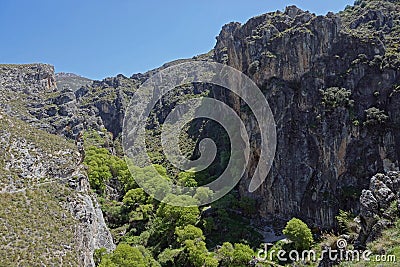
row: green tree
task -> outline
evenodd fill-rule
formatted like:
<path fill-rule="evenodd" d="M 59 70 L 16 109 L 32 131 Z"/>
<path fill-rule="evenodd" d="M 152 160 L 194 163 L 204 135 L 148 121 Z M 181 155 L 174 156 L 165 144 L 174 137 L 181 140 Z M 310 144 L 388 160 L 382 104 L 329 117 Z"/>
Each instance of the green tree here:
<path fill-rule="evenodd" d="M 307 225 L 302 221 L 300 219 L 294 218 L 287 223 L 287 224 L 283 231 L 283 234 L 287 236 L 290 240 L 294 242 L 294 245 L 297 250 L 308 250 L 313 242 L 313 239 L 311 231 Z"/>
<path fill-rule="evenodd" d="M 188 259 L 191 264 L 191 266 L 198 267 L 217 267 L 218 265 L 218 260 L 211 255 L 207 250 L 205 242 L 201 241 L 190 240 L 186 240 L 185 243 L 184 248 L 185 246 L 185 252 L 187 253 Z"/>
<path fill-rule="evenodd" d="M 157 195 L 158 197 L 163 198 L 169 193 L 172 187 L 171 181 L 167 175 L 165 168 L 159 165 L 154 165 L 150 166 L 147 166 L 143 168 L 138 167 L 134 166 L 129 166 L 132 173 L 132 177 L 144 188 L 146 188 L 146 192 L 151 196 Z M 126 184 L 126 189 L 132 189 L 132 184 L 133 186 L 137 183 L 128 181 Z"/>
<path fill-rule="evenodd" d="M 234 245 L 233 260 L 233 266 L 248 266 L 248 264 L 251 260 L 254 255 L 254 251 L 251 249 L 249 245 L 239 243 L 235 243 Z"/>
<path fill-rule="evenodd" d="M 111 267 L 115 266 L 122 267 L 128 267 L 132 266 L 145 267 L 145 261 L 143 256 L 138 248 L 129 246 L 128 244 L 121 243 L 116 247 L 115 251 L 109 254 L 103 256 L 101 262 L 99 266 L 102 267 Z"/>
<path fill-rule="evenodd" d="M 103 194 L 105 190 L 107 184 L 111 178 L 114 178 L 121 182 L 125 187 L 125 192 L 133 188 L 138 187 L 130 173 L 126 163 L 124 160 L 112 155 L 107 149 L 103 148 L 99 148 L 92 146 L 87 149 L 85 158 L 84 163 L 88 168 L 88 175 L 91 188 L 95 190 L 99 194 Z"/>
<path fill-rule="evenodd" d="M 183 243 L 187 240 L 194 240 L 203 241 L 206 239 L 205 238 L 201 229 L 192 225 L 186 225 L 188 226 L 181 227 L 177 227 L 175 231 L 175 235 L 176 233 L 178 243 Z"/>
<path fill-rule="evenodd" d="M 319 90 L 322 95 L 322 104 L 329 108 L 346 107 L 350 107 L 354 105 L 354 100 L 350 99 L 351 95 L 351 91 L 344 88 L 334 87 L 332 87 L 325 90 Z"/>
<path fill-rule="evenodd" d="M 179 266 L 178 263 L 178 258 L 182 252 L 183 250 L 182 248 L 176 249 L 172 249 L 168 248 L 166 249 L 158 255 L 158 261 L 161 265 L 166 266 Z"/>
<path fill-rule="evenodd" d="M 146 267 L 150 266 L 153 267 L 160 266 L 152 257 L 149 251 L 142 246 L 134 247 L 124 243 L 120 243 L 112 253 L 103 256 L 99 267 L 133 267 L 131 266 L 140 267 Z"/>
<path fill-rule="evenodd" d="M 194 198 L 198 200 L 199 202 L 203 203 L 210 202 L 212 196 L 214 192 L 208 188 L 204 187 L 200 187 L 196 189 L 196 194 L 195 192 Z"/>
<path fill-rule="evenodd" d="M 364 123 L 365 126 L 373 126 L 380 125 L 386 123 L 389 118 L 390 117 L 386 115 L 384 111 L 379 109 L 375 107 L 373 107 L 366 110 L 365 109 L 366 116 L 366 120 Z"/>
<path fill-rule="evenodd" d="M 84 163 L 88 168 L 88 176 L 90 185 L 92 189 L 96 190 L 97 193 L 103 194 L 106 187 L 106 183 L 112 178 L 112 174 L 110 168 L 108 164 L 110 156 L 108 149 L 102 148 L 90 147 L 86 152 Z"/>
<path fill-rule="evenodd" d="M 173 229 L 176 227 L 183 226 L 191 224 L 194 225 L 199 220 L 200 212 L 197 206 L 186 207 L 178 206 L 174 206 L 163 203 L 161 203 L 157 211 L 157 216 L 161 218 L 164 223 Z M 179 196 L 169 195 L 166 199 L 167 203 L 168 202 L 172 201 L 178 204 L 180 203 L 182 204 L 191 203 L 193 204 L 198 203 L 194 199 L 189 196 Z"/>
<path fill-rule="evenodd" d="M 192 225 L 187 225 L 183 227 L 176 227 L 175 232 L 178 241 L 184 249 L 184 262 L 190 263 L 190 266 L 211 266 L 218 266 L 218 260 L 207 250 L 205 242 L 205 238 L 201 229 L 196 227 Z"/>
<path fill-rule="evenodd" d="M 114 264 L 111 258 L 112 257 L 108 255 L 104 255 L 102 259 L 100 264 L 97 266 L 102 267 L 118 267 L 115 263 Z"/>
<path fill-rule="evenodd" d="M 145 267 L 145 261 L 143 256 L 140 251 L 137 247 L 132 247 L 127 244 L 120 243 L 117 247 L 112 256 L 112 260 L 117 266 L 124 267 L 136 266 L 141 267 L 141 266 Z"/>
<path fill-rule="evenodd" d="M 243 196 L 238 203 L 239 208 L 241 209 L 246 216 L 253 216 L 256 212 L 256 202 L 254 199 L 247 197 Z"/>
<path fill-rule="evenodd" d="M 188 171 L 186 172 L 180 172 L 178 175 L 178 181 L 180 185 L 188 187 L 195 187 L 198 185 L 196 179 L 196 174 L 197 173 Z"/>
<path fill-rule="evenodd" d="M 135 207 L 140 205 L 141 204 L 146 204 L 148 199 L 147 195 L 142 188 L 135 188 L 137 189 L 132 189 L 127 192 L 124 197 L 123 200 L 124 205 L 130 210 L 131 210 Z"/>
<path fill-rule="evenodd" d="M 105 217 L 107 221 L 109 227 L 114 228 L 115 228 L 119 227 L 128 222 L 128 217 L 124 206 L 123 203 L 114 200 L 110 201 L 103 198 L 99 198 L 102 206 L 102 210 Z"/>
<path fill-rule="evenodd" d="M 219 249 L 217 254 L 219 259 L 222 266 L 229 266 L 232 264 L 234 255 L 234 248 L 232 244 L 228 242 L 224 242 L 220 249 Z"/>
<path fill-rule="evenodd" d="M 107 249 L 105 248 L 99 248 L 101 249 L 96 249 L 93 254 L 93 258 L 95 263 L 95 266 L 98 266 L 100 263 L 103 257 L 103 256 L 107 254 Z"/>
<path fill-rule="evenodd" d="M 130 190 L 128 189 L 136 188 L 137 186 L 136 182 L 133 178 L 127 165 L 125 160 L 117 157 L 115 156 L 110 156 L 110 158 L 108 162 L 109 167 L 113 177 L 117 179 L 121 184 L 125 185 L 124 189 L 124 193 L 125 193 Z"/>

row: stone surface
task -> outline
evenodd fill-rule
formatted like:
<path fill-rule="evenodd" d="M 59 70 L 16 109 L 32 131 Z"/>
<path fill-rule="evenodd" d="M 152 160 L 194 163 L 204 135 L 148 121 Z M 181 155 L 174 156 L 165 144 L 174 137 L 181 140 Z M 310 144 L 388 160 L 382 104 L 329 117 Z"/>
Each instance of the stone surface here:
<path fill-rule="evenodd" d="M 59 265 L 66 261 L 75 266 L 94 266 L 93 253 L 95 249 L 104 247 L 111 251 L 115 247 L 96 198 L 90 190 L 87 176 L 78 151 L 72 141 L 52 134 L 57 130 L 66 130 L 61 126 L 55 126 L 54 121 L 64 125 L 60 117 L 66 117 L 69 122 L 77 118 L 77 109 L 74 92 L 70 90 L 59 91 L 54 79 L 54 67 L 42 64 L 31 65 L 0 65 L 0 96 L 1 102 L 0 115 L 0 182 L 1 186 L 0 195 L 2 204 L 0 226 L 2 234 L 0 265 L 7 264 L 18 258 L 26 264 L 34 265 L 38 263 Z M 36 223 L 40 220 L 32 217 L 50 217 L 49 225 L 37 227 Z M 13 205 L 13 199 L 19 203 L 18 210 L 9 218 L 8 207 Z M 19 251 L 16 243 L 23 244 L 26 242 L 25 250 L 32 251 L 32 255 Z M 37 196 L 43 201 L 47 208 L 40 203 L 29 204 L 29 199 Z M 21 229 L 30 235 L 18 234 Z M 39 252 L 42 246 L 46 247 L 46 252 Z M 18 225 L 14 225 L 15 219 L 19 220 Z M 40 246 L 35 246 L 35 242 L 40 242 Z M 47 227 L 48 233 L 42 232 Z M 57 233 L 60 229 L 65 232 Z M 10 102 L 9 106 L 3 105 Z M 23 202 L 26 198 L 28 203 Z"/>
<path fill-rule="evenodd" d="M 396 61 L 388 59 L 394 55 L 399 59 L 400 55 L 392 52 L 393 40 L 399 35 L 392 29 L 399 28 L 400 7 L 398 3 L 370 1 L 365 8 L 357 6 L 339 14 L 330 13 L 325 16 L 318 16 L 291 6 L 284 12 L 270 13 L 253 18 L 244 24 L 231 23 L 223 27 L 215 48 L 215 59 L 238 69 L 250 76 L 263 91 L 272 109 L 277 126 L 278 142 L 274 165 L 263 187 L 251 194 L 247 190 L 250 179 L 243 179 L 240 188 L 241 194 L 258 199 L 260 216 L 267 218 L 281 218 L 286 221 L 295 215 L 324 229 L 333 226 L 339 208 L 356 212 L 360 209 L 357 199 L 362 189 L 368 189 L 369 178 L 378 172 L 398 170 L 400 155 L 399 115 L 400 95 L 394 88 L 400 83 L 400 77 Z M 330 107 L 322 104 L 322 92 L 333 87 L 341 87 L 351 92 L 350 100 L 354 101 L 351 106 Z M 236 96 L 228 96 L 223 99 L 229 102 L 247 123 L 247 130 L 256 136 L 258 130 L 254 118 L 242 111 L 243 104 Z M 390 117 L 386 123 L 368 127 L 365 111 L 372 107 L 377 107 Z M 259 140 L 253 140 L 253 151 L 247 176 L 250 177 L 257 163 Z M 366 24 L 373 22 L 376 27 L 371 31 Z M 373 34 L 378 29 L 381 33 Z"/>
<path fill-rule="evenodd" d="M 370 181 L 370 185 L 368 190 L 363 190 L 360 199 L 360 211 L 359 218 L 361 229 L 356 245 L 362 248 L 368 243 L 380 236 L 381 231 L 392 225 L 394 219 L 400 214 L 400 210 L 398 205 L 400 198 L 400 172 L 390 172 L 386 174 L 376 174 Z"/>

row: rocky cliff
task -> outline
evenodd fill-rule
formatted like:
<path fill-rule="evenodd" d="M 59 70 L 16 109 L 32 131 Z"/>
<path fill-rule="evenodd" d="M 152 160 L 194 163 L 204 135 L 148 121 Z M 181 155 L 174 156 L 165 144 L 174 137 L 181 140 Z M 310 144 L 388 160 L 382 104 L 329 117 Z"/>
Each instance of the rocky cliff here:
<path fill-rule="evenodd" d="M 398 91 L 400 82 L 399 71 L 400 56 L 398 42 L 400 23 L 400 4 L 387 1 L 363 1 L 338 14 L 329 13 L 325 16 L 317 16 L 292 6 L 281 12 L 270 13 L 251 19 L 243 25 L 231 23 L 222 28 L 215 50 L 215 59 L 241 70 L 252 78 L 263 91 L 269 102 L 277 125 L 278 142 L 274 165 L 266 181 L 259 190 L 251 194 L 247 193 L 248 179 L 243 179 L 240 188 L 242 193 L 258 200 L 260 215 L 265 218 L 272 217 L 286 219 L 297 216 L 323 227 L 334 226 L 334 217 L 340 208 L 357 212 L 359 208 L 357 200 L 362 190 L 368 188 L 369 178 L 378 172 L 398 170 L 400 155 L 399 114 L 400 96 Z M 237 106 L 237 110 L 247 122 L 248 131 L 254 134 L 258 131 L 250 117 Z M 257 161 L 257 140 L 253 140 L 253 152 L 248 175 Z M 234 96 L 230 96 L 231 103 L 240 103 Z"/>
<path fill-rule="evenodd" d="M 31 114 L 33 110 L 39 109 L 44 99 L 58 94 L 53 66 L 40 64 L 30 65 L 0 65 L 0 96 L 1 100 L 0 119 L 0 148 L 1 152 L 0 169 L 1 197 L 0 219 L 1 239 L 0 266 L 15 266 L 15 264 L 30 266 L 40 263 L 47 266 L 71 265 L 76 266 L 94 266 L 93 253 L 96 248 L 104 247 L 110 250 L 115 247 L 94 194 L 90 191 L 87 177 L 77 148 L 73 141 L 51 134 L 39 129 L 54 131 L 50 121 L 40 121 Z M 58 109 L 63 105 L 53 106 Z"/>

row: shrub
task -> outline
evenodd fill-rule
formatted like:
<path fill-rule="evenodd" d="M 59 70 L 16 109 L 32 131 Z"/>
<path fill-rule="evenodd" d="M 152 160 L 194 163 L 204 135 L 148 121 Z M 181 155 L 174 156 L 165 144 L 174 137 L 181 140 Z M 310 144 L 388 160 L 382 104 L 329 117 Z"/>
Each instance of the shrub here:
<path fill-rule="evenodd" d="M 396 200 L 392 202 L 391 203 L 389 207 L 386 212 L 390 217 L 394 218 L 398 218 L 399 216 L 398 201 Z"/>
<path fill-rule="evenodd" d="M 234 243 L 233 261 L 233 265 L 231 266 L 248 266 L 248 265 L 252 258 L 254 254 L 254 252 L 249 246 L 249 245 L 237 243 L 235 245 Z"/>
<path fill-rule="evenodd" d="M 228 242 L 224 242 L 222 246 L 218 249 L 217 255 L 219 259 L 222 266 L 230 266 L 233 260 L 234 252 L 234 248 L 232 244 Z"/>
<path fill-rule="evenodd" d="M 203 241 L 206 239 L 205 238 L 201 229 L 192 225 L 188 225 L 184 227 L 176 227 L 175 232 L 175 233 L 177 237 L 177 242 L 179 243 L 183 243 L 187 240 Z"/>
<path fill-rule="evenodd" d="M 373 107 L 366 110 L 365 109 L 366 116 L 366 120 L 364 123 L 365 126 L 373 126 L 382 124 L 386 123 L 389 118 L 384 112 L 384 111 L 377 109 L 379 108 Z"/>
<path fill-rule="evenodd" d="M 131 189 L 132 187 L 136 187 L 134 180 L 130 173 L 126 163 L 124 160 L 112 155 L 107 149 L 103 148 L 99 148 L 92 146 L 87 149 L 85 158 L 84 163 L 88 168 L 88 175 L 91 188 L 100 194 L 103 194 L 105 190 L 107 184 L 111 178 L 115 178 L 124 184 L 127 190 Z"/>
<path fill-rule="evenodd" d="M 331 108 L 344 107 L 349 107 L 353 106 L 354 102 L 355 101 L 350 99 L 351 93 L 351 91 L 344 88 L 334 87 L 332 87 L 325 90 L 320 90 L 320 91 L 322 95 L 322 104 L 327 107 Z"/>
<path fill-rule="evenodd" d="M 287 236 L 290 240 L 294 242 L 294 245 L 296 249 L 300 250 L 304 250 L 309 249 L 312 243 L 313 243 L 313 239 L 311 231 L 305 223 L 299 219 L 295 218 L 292 218 L 287 224 L 283 231 L 283 234 Z"/>
<path fill-rule="evenodd" d="M 354 218 L 354 217 L 350 212 L 342 211 L 344 210 L 339 210 L 339 214 L 335 217 L 337 221 L 341 232 L 348 233 L 352 230 L 352 225 Z"/>

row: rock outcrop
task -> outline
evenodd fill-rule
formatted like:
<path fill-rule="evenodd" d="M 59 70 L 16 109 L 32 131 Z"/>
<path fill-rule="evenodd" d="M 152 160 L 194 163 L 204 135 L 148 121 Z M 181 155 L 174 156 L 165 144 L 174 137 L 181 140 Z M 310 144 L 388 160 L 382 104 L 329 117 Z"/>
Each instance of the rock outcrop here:
<path fill-rule="evenodd" d="M 85 86 L 86 85 L 91 84 L 93 81 L 87 78 L 71 73 L 66 73 L 62 72 L 60 73 L 56 73 L 55 76 L 57 83 L 57 87 L 60 89 L 68 88 L 72 90 L 73 91 L 75 91 Z"/>
<path fill-rule="evenodd" d="M 398 218 L 400 211 L 400 172 L 390 172 L 386 174 L 377 174 L 371 179 L 369 189 L 363 190 L 360 199 L 360 213 L 359 218 L 361 229 L 357 242 L 357 245 L 362 248 L 368 243 L 377 239 L 383 230 L 390 226 L 392 226 L 394 222 L 394 218 Z"/>

